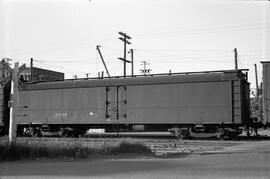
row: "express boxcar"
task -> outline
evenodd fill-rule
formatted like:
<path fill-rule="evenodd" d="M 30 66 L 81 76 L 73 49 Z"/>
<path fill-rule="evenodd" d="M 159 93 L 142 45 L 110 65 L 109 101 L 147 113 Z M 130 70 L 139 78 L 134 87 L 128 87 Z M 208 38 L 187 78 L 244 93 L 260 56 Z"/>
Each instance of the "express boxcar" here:
<path fill-rule="evenodd" d="M 32 84 L 25 84 L 19 92 L 19 106 L 24 106 L 24 108 L 19 108 L 18 121 L 18 132 L 22 133 L 26 128 L 31 127 L 38 128 L 44 125 L 48 125 L 56 129 L 70 128 L 76 131 L 84 132 L 90 128 L 103 128 L 107 131 L 123 130 L 128 131 L 140 130 L 145 131 L 166 131 L 172 128 L 188 128 L 198 124 L 205 126 L 211 130 L 215 129 L 222 124 L 224 127 L 238 128 L 244 124 L 249 118 L 249 84 L 247 81 L 247 75 L 241 70 L 231 70 L 229 71 L 220 71 L 199 73 L 191 73 L 163 75 L 144 76 L 128 78 L 116 78 L 94 79 L 52 82 L 43 82 Z"/>

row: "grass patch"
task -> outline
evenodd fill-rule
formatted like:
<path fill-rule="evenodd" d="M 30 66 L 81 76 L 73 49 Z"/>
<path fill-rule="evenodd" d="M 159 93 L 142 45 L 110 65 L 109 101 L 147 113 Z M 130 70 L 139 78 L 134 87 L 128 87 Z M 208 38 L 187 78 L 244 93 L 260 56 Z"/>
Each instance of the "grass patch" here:
<path fill-rule="evenodd" d="M 42 141 L 34 142 L 27 141 L 21 142 L 17 141 L 10 144 L 7 138 L 5 139 L 2 138 L 0 141 L 0 161 L 7 161 L 25 159 L 48 158 L 52 159 L 53 158 L 86 158 L 92 155 L 104 155 L 108 156 L 113 155 L 131 154 L 148 155 L 152 154 L 152 150 L 142 143 L 135 141 L 131 139 L 122 139 L 115 143 L 105 142 L 101 145 L 95 146 L 90 146 L 84 145 L 84 142 L 78 139 L 78 141 L 61 143 L 55 142 Z"/>
<path fill-rule="evenodd" d="M 151 149 L 147 147 L 147 146 L 142 143 L 135 141 L 134 141 L 131 139 L 123 139 L 125 140 L 121 140 L 118 145 L 113 148 L 113 152 L 116 154 L 148 154 L 152 153 Z"/>

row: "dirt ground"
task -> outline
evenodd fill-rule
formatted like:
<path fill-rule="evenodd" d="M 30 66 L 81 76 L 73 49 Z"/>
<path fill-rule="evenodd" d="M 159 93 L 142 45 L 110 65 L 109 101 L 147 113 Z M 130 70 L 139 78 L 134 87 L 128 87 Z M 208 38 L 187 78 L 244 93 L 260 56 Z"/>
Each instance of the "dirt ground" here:
<path fill-rule="evenodd" d="M 239 151 L 239 152 L 248 151 L 252 151 L 255 146 L 257 150 L 264 150 L 266 146 L 270 140 L 270 130 L 262 130 L 258 132 L 260 136 L 254 136 L 248 137 L 244 134 L 236 138 L 232 139 L 223 139 L 219 140 L 215 139 L 209 140 L 202 139 L 204 140 L 179 140 L 171 141 L 167 143 L 166 142 L 162 143 L 163 142 L 157 143 L 147 143 L 148 146 L 155 152 L 157 156 L 164 156 L 172 154 L 182 154 L 180 153 L 193 154 L 227 153 L 234 151 L 234 152 Z"/>
<path fill-rule="evenodd" d="M 197 139 L 187 140 L 171 138 L 167 139 L 160 138 L 158 139 L 147 139 L 143 138 L 127 139 L 141 142 L 148 146 L 154 152 L 156 156 L 161 157 L 167 157 L 171 155 L 175 156 L 178 155 L 182 156 L 182 154 L 194 154 L 217 153 L 221 153 L 233 151 L 239 151 L 251 149 L 254 144 L 257 147 L 262 146 L 269 141 L 270 141 L 270 130 L 259 130 L 259 136 L 254 136 L 248 137 L 244 134 L 236 138 L 232 139 L 213 139 L 209 140 L 203 139 Z M 116 138 L 108 138 L 104 139 L 96 138 L 85 138 L 81 139 L 67 138 L 46 138 L 42 139 L 38 138 L 18 138 L 17 141 L 22 142 L 35 143 L 39 146 L 40 142 L 44 143 L 60 145 L 62 143 L 79 142 L 81 145 L 91 147 L 98 147 L 106 145 L 114 145 L 122 139 Z M 262 147 L 258 150 L 263 150 L 263 147 Z"/>
<path fill-rule="evenodd" d="M 41 160 L 5 162 L 0 163 L 0 179 L 11 178 L 99 178 L 149 178 L 153 178 L 157 179 L 162 178 L 228 178 L 260 178 L 265 179 L 270 178 L 270 138 L 265 136 L 258 138 L 243 138 L 232 140 L 187 140 L 171 141 L 171 143 L 165 143 L 153 144 L 153 150 L 161 151 L 160 157 L 138 157 L 130 156 L 118 158 L 104 159 L 64 160 Z M 182 152 L 186 155 L 173 156 L 169 155 L 164 157 L 165 153 L 173 153 L 172 151 Z M 265 135 L 270 133 L 270 131 L 260 131 Z"/>

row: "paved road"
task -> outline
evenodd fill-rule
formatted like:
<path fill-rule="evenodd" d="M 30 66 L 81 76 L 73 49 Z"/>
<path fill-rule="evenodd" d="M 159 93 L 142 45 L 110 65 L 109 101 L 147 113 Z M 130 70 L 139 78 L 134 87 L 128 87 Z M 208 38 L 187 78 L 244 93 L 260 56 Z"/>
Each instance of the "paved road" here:
<path fill-rule="evenodd" d="M 229 147 L 223 151 L 218 151 L 218 153 L 199 155 L 193 155 L 182 158 L 174 159 L 130 159 L 108 160 L 66 161 L 30 161 L 8 162 L 0 163 L 0 174 L 1 178 L 75 178 L 137 178 L 135 179 L 144 178 L 198 178 L 270 178 L 270 141 L 259 141 L 257 142 L 250 142 L 246 143 L 242 146 Z"/>

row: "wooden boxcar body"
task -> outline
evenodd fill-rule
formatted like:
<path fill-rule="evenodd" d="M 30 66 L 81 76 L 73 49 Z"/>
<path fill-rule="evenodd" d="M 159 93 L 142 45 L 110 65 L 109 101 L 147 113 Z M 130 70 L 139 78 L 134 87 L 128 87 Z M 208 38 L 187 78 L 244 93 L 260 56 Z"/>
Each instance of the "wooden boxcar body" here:
<path fill-rule="evenodd" d="M 19 92 L 18 130 L 21 131 L 23 127 L 30 126 L 48 125 L 62 127 L 69 127 L 75 129 L 80 129 L 84 131 L 90 128 L 104 128 L 108 131 L 121 130 L 129 131 L 136 130 L 163 131 L 173 127 L 185 127 L 200 124 L 214 126 L 222 124 L 233 127 L 239 127 L 243 125 L 249 117 L 249 84 L 244 73 L 240 70 L 233 70 L 231 71 L 225 71 L 201 73 L 178 74 L 146 76 L 122 78 L 90 79 L 83 80 L 31 83 L 33 84 L 25 84 Z"/>

